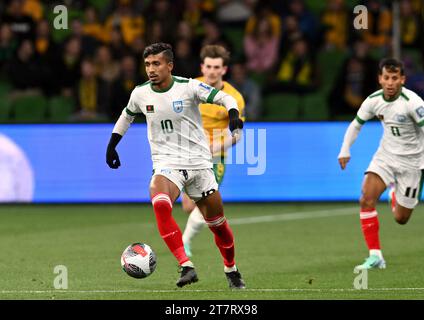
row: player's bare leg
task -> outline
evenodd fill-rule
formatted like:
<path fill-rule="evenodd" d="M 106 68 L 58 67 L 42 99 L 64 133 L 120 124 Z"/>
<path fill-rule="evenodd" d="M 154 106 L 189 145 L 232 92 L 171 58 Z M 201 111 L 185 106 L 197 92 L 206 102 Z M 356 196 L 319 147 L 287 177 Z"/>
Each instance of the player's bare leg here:
<path fill-rule="evenodd" d="M 376 210 L 376 205 L 381 195 L 386 188 L 386 186 L 382 179 L 375 173 L 370 172 L 365 175 L 362 188 L 362 195 L 360 199 L 360 218 L 362 230 L 367 245 L 369 250 L 369 256 L 364 263 L 356 267 L 358 269 L 385 268 L 385 262 L 381 250 L 379 238 L 379 227 L 378 214 Z"/>
<path fill-rule="evenodd" d="M 231 289 L 242 289 L 246 287 L 240 273 L 237 268 L 235 262 L 234 238 L 233 233 L 224 215 L 223 203 L 219 191 L 215 191 L 215 192 L 200 200 L 196 203 L 203 215 L 209 228 L 214 234 L 215 242 L 223 258 L 224 264 L 224 271 Z"/>
<path fill-rule="evenodd" d="M 165 177 L 163 176 L 157 175 L 152 178 L 150 186 L 150 193 L 158 227 L 159 232 L 169 249 L 175 257 L 182 268 L 180 278 L 177 282 L 177 286 L 181 287 L 187 284 L 198 281 L 197 275 L 195 271 L 192 263 L 186 254 L 184 249 L 181 232 L 179 227 L 172 216 L 172 206 L 179 195 L 180 191 L 176 185 Z"/>
<path fill-rule="evenodd" d="M 185 250 L 188 257 L 192 257 L 191 248 L 191 243 L 195 236 L 202 230 L 206 223 L 202 214 L 192 199 L 191 199 L 183 192 L 182 199 L 182 206 L 184 211 L 189 214 L 187 221 L 186 226 L 183 233 L 183 241 Z"/>
<path fill-rule="evenodd" d="M 411 216 L 413 211 L 413 209 L 411 209 L 404 207 L 397 203 L 396 204 L 394 213 L 394 217 L 397 223 L 403 225 L 407 223 Z"/>

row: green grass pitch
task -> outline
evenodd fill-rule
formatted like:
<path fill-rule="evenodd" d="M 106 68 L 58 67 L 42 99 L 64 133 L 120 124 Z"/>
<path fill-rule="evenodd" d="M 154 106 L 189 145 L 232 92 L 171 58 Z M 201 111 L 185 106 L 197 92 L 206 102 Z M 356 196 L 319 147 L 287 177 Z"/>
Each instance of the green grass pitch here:
<path fill-rule="evenodd" d="M 225 211 L 236 237 L 236 261 L 244 277 L 248 289 L 241 291 L 229 291 L 219 253 L 215 246 L 211 232 L 206 227 L 193 244 L 193 261 L 197 268 L 199 282 L 180 289 L 174 285 L 179 276 L 176 262 L 157 232 L 153 213 L 150 205 L 8 205 L 0 206 L 0 299 L 166 299 L 170 300 L 195 299 L 235 299 L 239 300 L 278 299 L 424 299 L 423 245 L 424 206 L 418 206 L 408 224 L 404 226 L 395 223 L 387 204 L 382 203 L 378 206 L 382 246 L 387 265 L 387 270 L 373 270 L 368 273 L 368 289 L 354 290 L 353 282 L 357 275 L 353 271 L 354 266 L 362 262 L 367 252 L 360 228 L 358 206 L 353 203 L 323 203 L 319 204 L 226 204 Z M 152 246 L 158 257 L 158 264 L 155 272 L 147 279 L 133 279 L 126 275 L 120 268 L 120 255 L 124 248 L 134 242 L 144 242 Z M 58 265 L 66 266 L 68 273 L 68 289 L 56 290 L 54 286 L 55 275 L 54 268 Z M 174 216 L 183 230 L 187 217 L 177 204 L 174 210 Z"/>

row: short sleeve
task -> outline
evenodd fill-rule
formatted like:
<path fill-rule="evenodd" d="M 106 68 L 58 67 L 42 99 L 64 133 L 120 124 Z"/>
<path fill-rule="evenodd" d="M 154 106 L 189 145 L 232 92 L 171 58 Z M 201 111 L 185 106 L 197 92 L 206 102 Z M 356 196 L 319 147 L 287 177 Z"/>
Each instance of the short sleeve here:
<path fill-rule="evenodd" d="M 214 99 L 214 98 L 218 93 L 220 91 L 198 80 L 194 79 L 190 79 L 191 83 L 191 88 L 193 91 L 195 95 L 201 102 L 206 103 L 213 103 Z"/>
<path fill-rule="evenodd" d="M 142 111 L 137 103 L 137 95 L 135 89 L 134 89 L 131 94 L 129 101 L 125 109 L 126 114 L 130 116 L 134 117 L 138 115 L 143 113 Z"/>
<path fill-rule="evenodd" d="M 420 97 L 416 97 L 411 101 L 410 106 L 410 114 L 411 116 L 418 125 L 418 126 L 423 127 L 424 125 L 424 102 Z"/>
<path fill-rule="evenodd" d="M 368 98 L 364 100 L 359 109 L 356 116 L 356 120 L 362 125 L 363 124 L 367 121 L 373 118 L 374 118 L 375 114 L 373 108 L 374 103 L 373 102 L 373 98 Z"/>

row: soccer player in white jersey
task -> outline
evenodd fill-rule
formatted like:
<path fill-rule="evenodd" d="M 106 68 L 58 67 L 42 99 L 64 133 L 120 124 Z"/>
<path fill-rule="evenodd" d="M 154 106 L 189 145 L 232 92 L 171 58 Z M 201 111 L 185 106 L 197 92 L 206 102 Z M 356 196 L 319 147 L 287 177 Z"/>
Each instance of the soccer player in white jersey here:
<path fill-rule="evenodd" d="M 158 43 L 147 46 L 143 54 L 146 71 L 149 81 L 135 88 L 132 93 L 128 104 L 115 125 L 107 148 L 106 161 L 111 168 L 117 169 L 121 163 L 115 148 L 137 114 L 144 114 L 146 118 L 153 165 L 153 174 L 150 186 L 150 194 L 159 232 L 161 236 L 181 267 L 181 275 L 176 284 L 179 288 L 198 280 L 193 264 L 185 253 L 180 229 L 172 215 L 172 206 L 183 188 L 187 195 L 194 200 L 202 213 L 210 230 L 214 233 L 215 242 L 224 260 L 224 271 L 230 287 L 236 289 L 242 289 L 246 287 L 235 262 L 234 237 L 224 215 L 222 201 L 212 168 L 212 156 L 202 126 L 201 116 L 198 106 L 201 101 L 225 106 L 229 114 L 229 127 L 232 133 L 243 128 L 243 121 L 240 119 L 236 99 L 197 80 L 172 76 L 173 62 L 172 46 L 164 43 Z"/>
<path fill-rule="evenodd" d="M 360 220 L 365 240 L 369 250 L 369 256 L 364 263 L 356 267 L 357 269 L 386 268 L 386 263 L 382 254 L 379 238 L 379 224 L 376 206 L 378 200 L 387 187 L 391 187 L 392 205 L 395 220 L 400 224 L 406 224 L 419 200 L 421 191 L 424 161 L 424 102 L 418 95 L 404 87 L 405 79 L 403 65 L 399 60 L 388 58 L 380 62 L 378 79 L 382 89 L 370 95 L 362 104 L 356 116 L 347 129 L 338 159 L 341 169 L 345 168 L 350 159 L 350 147 L 356 139 L 363 124 L 374 117 L 380 119 L 384 130 L 380 145 L 365 173 L 360 201 Z"/>

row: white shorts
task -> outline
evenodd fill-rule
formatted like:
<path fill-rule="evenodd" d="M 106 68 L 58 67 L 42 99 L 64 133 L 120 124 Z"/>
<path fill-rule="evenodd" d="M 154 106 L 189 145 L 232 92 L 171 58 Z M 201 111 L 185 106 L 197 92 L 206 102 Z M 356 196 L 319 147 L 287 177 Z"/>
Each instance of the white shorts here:
<path fill-rule="evenodd" d="M 401 206 L 412 209 L 418 204 L 421 191 L 423 174 L 422 170 L 399 165 L 398 163 L 379 154 L 376 154 L 373 158 L 366 172 L 366 173 L 371 172 L 377 174 L 387 186 L 394 183 L 395 187 L 396 200 Z"/>
<path fill-rule="evenodd" d="M 163 168 L 159 169 L 154 169 L 153 176 L 160 175 L 165 177 L 169 180 L 173 182 L 179 189 L 181 192 L 184 188 L 184 191 L 192 200 L 196 202 L 218 190 L 218 185 L 216 181 L 214 173 L 212 168 L 200 169 L 194 170 L 184 169 L 170 169 Z"/>

